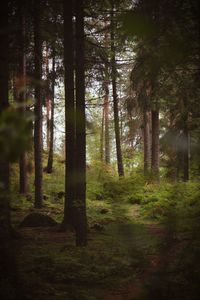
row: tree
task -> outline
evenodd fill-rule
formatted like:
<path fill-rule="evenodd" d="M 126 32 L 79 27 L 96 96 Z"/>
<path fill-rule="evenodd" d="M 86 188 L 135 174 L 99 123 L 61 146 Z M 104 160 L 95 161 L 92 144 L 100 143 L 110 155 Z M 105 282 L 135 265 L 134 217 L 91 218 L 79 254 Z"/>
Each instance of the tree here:
<path fill-rule="evenodd" d="M 20 28 L 19 33 L 19 61 L 18 72 L 19 70 L 18 77 L 19 84 L 18 91 L 18 101 L 21 105 L 19 109 L 20 109 L 21 113 L 24 114 L 26 110 L 26 57 L 25 46 L 26 30 L 25 25 L 26 27 L 25 12 L 25 6 L 23 2 L 19 0 L 18 10 L 19 8 L 19 23 L 20 21 L 19 28 Z M 20 177 L 19 187 L 20 193 L 25 194 L 28 192 L 28 187 L 27 166 L 27 153 L 25 152 L 21 154 L 19 164 L 20 172 L 20 174 L 19 179 Z"/>
<path fill-rule="evenodd" d="M 152 158 L 151 163 L 151 167 L 152 175 L 155 180 L 159 180 L 159 156 L 160 158 L 159 151 L 159 110 L 156 109 L 151 111 L 152 127 L 152 152 L 151 156 Z"/>
<path fill-rule="evenodd" d="M 55 65 L 55 59 L 56 61 L 55 54 L 55 45 L 53 41 L 52 50 L 52 70 L 51 83 L 50 92 L 51 102 L 50 100 L 51 106 L 50 104 L 51 110 L 51 117 L 49 121 L 49 139 L 48 160 L 47 167 L 46 169 L 47 173 L 52 173 L 53 167 L 53 162 L 54 144 L 54 106 L 55 88 L 55 80 L 56 76 Z"/>
<path fill-rule="evenodd" d="M 74 226 L 74 216 L 73 207 L 75 199 L 75 112 L 74 77 L 74 31 L 73 24 L 74 0 L 63 1 L 64 9 L 64 55 L 65 77 L 65 130 L 66 132 L 65 141 L 65 199 L 64 214 L 63 227 L 65 228 Z"/>
<path fill-rule="evenodd" d="M 151 115 L 149 111 L 144 108 L 143 115 L 143 139 L 144 163 L 144 175 L 148 175 L 150 173 L 151 159 L 151 139 L 150 124 L 151 126 L 150 119 Z"/>
<path fill-rule="evenodd" d="M 104 108 L 105 127 L 105 162 L 106 164 L 110 164 L 110 145 L 109 126 L 109 66 L 108 59 L 106 59 L 105 64 L 105 79 L 103 83 L 103 88 L 105 93 L 104 100 L 104 105 L 103 110 Z M 105 35 L 105 48 L 108 48 L 109 44 L 109 34 L 108 30 L 106 30 Z M 105 25 L 106 29 L 108 25 L 108 22 L 106 19 Z"/>
<path fill-rule="evenodd" d="M 70 227 L 74 227 L 76 234 L 76 246 L 85 246 L 87 243 L 87 228 L 86 205 L 86 128 L 85 105 L 85 83 L 84 64 L 85 60 L 84 51 L 84 5 L 83 1 L 68 1 L 67 4 L 64 0 L 64 53 L 65 75 L 65 111 L 66 133 L 66 141 L 65 190 L 66 192 L 65 197 L 64 218 L 62 226 L 65 228 Z M 75 13 L 75 29 L 73 23 L 74 11 Z"/>
<path fill-rule="evenodd" d="M 43 199 L 43 195 L 42 184 L 43 178 L 42 155 L 42 148 L 43 143 L 42 128 L 42 103 L 43 105 L 42 96 L 42 51 L 41 28 L 41 3 L 34 1 L 33 24 L 34 22 L 34 54 L 35 76 L 35 102 L 34 111 L 35 115 L 34 130 L 34 148 L 35 170 L 35 208 L 42 208 Z"/>
<path fill-rule="evenodd" d="M 0 299 L 7 299 L 6 293 L 7 295 L 6 287 L 4 290 L 4 286 L 9 287 L 11 294 L 16 293 L 17 298 L 17 281 L 15 261 L 12 251 L 11 236 L 12 231 L 11 230 L 10 207 L 10 184 L 9 159 L 7 155 L 4 155 L 3 149 L 1 148 L 2 152 L 0 156 L 0 282 L 1 286 L 0 293 Z M 8 100 L 8 96 L 9 60 L 8 54 L 9 47 L 8 12 L 8 3 L 4 2 L 1 6 L 0 15 L 0 45 L 1 43 L 0 52 L 0 119 L 2 124 L 3 114 L 4 117 L 9 104 Z M 3 123 L 3 129 L 9 125 Z M 5 135 L 1 129 L 1 138 Z M 1 145 L 3 147 L 2 143 L 1 139 Z M 8 143 L 9 148 L 9 140 Z"/>
<path fill-rule="evenodd" d="M 114 118 L 114 123 L 115 133 L 116 145 L 117 159 L 118 171 L 119 177 L 125 176 L 124 175 L 124 171 L 122 158 L 121 145 L 120 137 L 119 122 L 119 117 L 118 100 L 117 89 L 116 80 L 117 74 L 116 63 L 116 59 L 115 55 L 116 51 L 115 46 L 115 34 L 114 29 L 115 31 L 114 16 L 114 1 L 112 1 L 110 19 L 111 23 L 110 28 L 111 26 L 111 70 L 112 84 L 113 98 Z"/>
<path fill-rule="evenodd" d="M 84 31 L 84 0 L 76 0 L 76 40 L 76 57 L 75 61 L 76 65 L 76 111 L 75 117 L 76 123 L 76 148 L 75 152 L 76 174 L 76 189 L 75 212 L 75 219 L 76 241 L 76 246 L 85 246 L 87 243 L 87 227 L 86 204 L 86 127 L 85 104 L 85 74 L 84 70 L 85 60 L 84 42 L 85 44 Z"/>
<path fill-rule="evenodd" d="M 49 83 L 49 48 L 47 44 L 46 43 L 45 58 L 45 65 L 46 81 L 47 83 L 45 96 L 46 116 L 46 144 L 47 150 L 49 153 L 50 137 L 50 119 L 51 101 L 50 99 L 51 97 L 50 93 L 49 88 L 50 90 Z"/>

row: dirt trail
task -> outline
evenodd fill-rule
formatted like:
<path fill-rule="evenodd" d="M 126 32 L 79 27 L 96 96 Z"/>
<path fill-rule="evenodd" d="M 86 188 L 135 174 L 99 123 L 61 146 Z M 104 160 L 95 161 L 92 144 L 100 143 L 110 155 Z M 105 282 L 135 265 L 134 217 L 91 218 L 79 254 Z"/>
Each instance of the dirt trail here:
<path fill-rule="evenodd" d="M 163 245 L 156 255 L 148 255 L 149 265 L 145 270 L 136 275 L 136 279 L 132 282 L 131 282 L 124 286 L 121 286 L 116 289 L 109 292 L 102 300 L 133 300 L 146 299 L 142 297 L 144 292 L 145 283 L 149 281 L 158 271 L 164 270 L 173 259 L 180 248 L 179 242 L 174 238 L 173 232 L 172 232 L 158 224 L 145 224 L 145 229 L 150 235 L 159 237 L 164 241 Z M 133 212 L 133 216 L 140 220 L 139 207 L 134 207 Z"/>

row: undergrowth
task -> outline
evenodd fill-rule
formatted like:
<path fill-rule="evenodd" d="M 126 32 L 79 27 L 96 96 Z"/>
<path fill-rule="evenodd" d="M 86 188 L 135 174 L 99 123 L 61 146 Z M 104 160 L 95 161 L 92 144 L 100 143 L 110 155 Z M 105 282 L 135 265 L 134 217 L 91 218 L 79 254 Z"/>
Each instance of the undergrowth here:
<path fill-rule="evenodd" d="M 198 286 L 200 267 L 197 262 L 200 252 L 200 241 L 199 236 L 200 224 L 199 220 L 200 212 L 200 188 L 199 183 L 182 183 L 172 184 L 162 181 L 158 184 L 150 184 L 142 175 L 134 173 L 130 176 L 119 180 L 112 168 L 99 163 L 87 167 L 87 207 L 89 238 L 88 247 L 79 249 L 74 246 L 74 234 L 68 235 L 59 243 L 50 238 L 43 240 L 37 237 L 37 233 L 33 230 L 29 239 L 21 244 L 19 253 L 20 275 L 24 282 L 24 288 L 27 292 L 28 299 L 75 299 L 101 299 L 108 290 L 120 284 L 124 285 L 129 281 L 134 281 L 136 277 L 148 267 L 150 255 L 159 255 L 160 245 L 170 247 L 169 242 L 155 234 L 148 234 L 146 225 L 155 223 L 172 232 L 173 239 L 175 235 L 175 243 L 180 243 L 181 245 L 164 270 L 157 270 L 154 275 L 145 282 L 144 299 L 168 299 L 172 300 L 187 299 L 199 299 L 191 296 L 192 292 L 199 296 Z M 44 173 L 44 192 L 45 196 L 44 205 L 41 212 L 49 215 L 59 223 L 62 222 L 64 202 L 64 165 L 62 159 L 56 158 L 53 175 Z M 27 214 L 36 211 L 33 206 L 34 195 L 33 174 L 30 174 L 29 197 L 21 196 L 17 194 L 17 166 L 13 166 L 13 185 L 11 206 L 12 222 L 16 228 Z M 184 293 L 188 298 L 184 297 Z"/>

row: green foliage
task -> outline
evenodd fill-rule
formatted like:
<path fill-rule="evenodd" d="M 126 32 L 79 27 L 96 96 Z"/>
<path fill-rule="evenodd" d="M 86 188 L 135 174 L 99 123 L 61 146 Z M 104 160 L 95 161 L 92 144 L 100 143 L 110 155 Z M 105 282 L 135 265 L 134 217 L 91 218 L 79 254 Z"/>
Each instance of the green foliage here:
<path fill-rule="evenodd" d="M 13 108 L 9 108 L 1 113 L 0 118 L 0 143 L 1 155 L 5 158 L 12 162 L 16 161 L 19 157 L 21 153 L 29 147 L 30 143 L 31 130 L 31 126 L 32 116 L 27 114 L 23 115 L 20 111 Z"/>
<path fill-rule="evenodd" d="M 166 185 L 154 188 L 151 191 L 154 197 L 154 201 L 150 196 L 147 202 L 143 204 L 145 211 L 149 217 L 159 218 L 163 223 L 170 234 L 164 238 L 160 252 L 163 257 L 163 261 L 167 260 L 167 265 L 166 263 L 160 266 L 148 280 L 145 284 L 144 299 L 156 299 L 158 294 L 160 299 L 172 299 L 176 300 L 183 299 L 198 299 L 199 295 L 199 282 L 200 266 L 199 262 L 200 246 L 199 232 L 200 226 L 199 218 L 200 210 L 200 188 L 198 183 L 179 183 L 175 185 Z"/>
<path fill-rule="evenodd" d="M 113 181 L 116 175 L 114 171 L 111 166 L 107 166 L 107 165 L 99 161 L 95 161 L 93 164 L 88 166 L 87 173 L 87 198 L 93 200 L 100 200 L 105 199 L 105 195 L 104 184 L 108 183 Z"/>
<path fill-rule="evenodd" d="M 166 183 L 161 185 L 147 185 L 144 190 L 144 195 L 141 201 L 143 214 L 148 217 L 157 219 L 162 220 L 167 219 L 171 215 L 175 215 L 179 224 L 183 226 L 187 226 L 187 222 L 197 215 L 200 210 L 200 201 L 199 203 L 200 195 L 200 189 L 198 183 L 189 183 L 167 184 Z"/>
<path fill-rule="evenodd" d="M 134 201 L 138 202 L 138 198 L 140 193 L 143 189 L 144 183 L 145 185 L 145 180 L 144 176 L 140 175 L 132 175 L 132 176 L 125 178 L 119 179 L 121 180 L 116 179 L 112 182 L 105 183 L 104 186 L 106 196 L 116 201 L 128 201 L 133 203 Z"/>

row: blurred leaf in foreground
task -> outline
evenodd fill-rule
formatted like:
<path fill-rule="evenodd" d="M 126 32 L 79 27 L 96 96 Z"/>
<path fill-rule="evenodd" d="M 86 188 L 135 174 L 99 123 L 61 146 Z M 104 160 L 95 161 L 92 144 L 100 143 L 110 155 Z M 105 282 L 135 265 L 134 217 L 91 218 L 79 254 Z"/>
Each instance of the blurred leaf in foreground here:
<path fill-rule="evenodd" d="M 32 115 L 28 114 L 29 113 L 23 114 L 18 110 L 13 108 L 9 108 L 0 115 L 0 146 L 1 156 L 7 159 L 11 162 L 16 161 L 19 157 L 30 145 L 31 136 L 32 120 Z"/>

